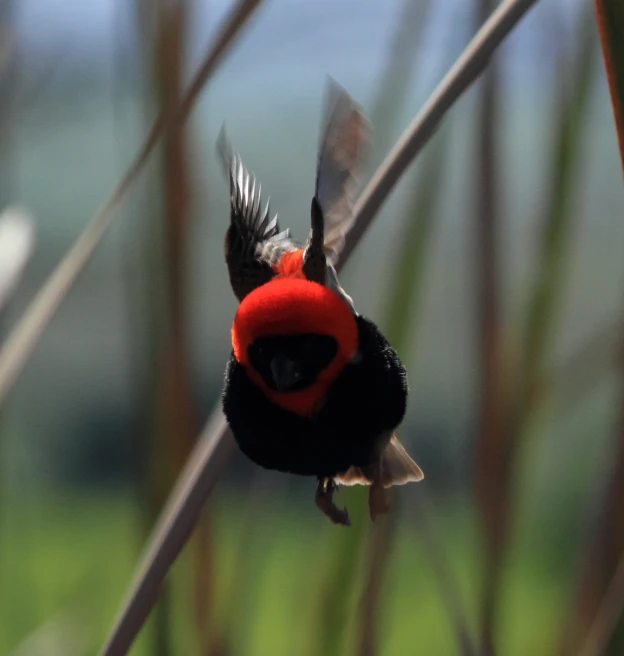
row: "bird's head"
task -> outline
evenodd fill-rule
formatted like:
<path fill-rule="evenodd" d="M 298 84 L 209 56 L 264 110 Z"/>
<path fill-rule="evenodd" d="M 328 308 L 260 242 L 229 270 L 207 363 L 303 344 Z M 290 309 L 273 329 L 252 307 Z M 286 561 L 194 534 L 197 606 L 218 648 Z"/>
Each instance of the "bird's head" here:
<path fill-rule="evenodd" d="M 330 386 L 354 356 L 358 347 L 358 330 L 354 315 L 348 305 L 332 290 L 318 283 L 301 278 L 279 277 L 253 290 L 243 299 L 236 313 L 232 328 L 232 343 L 235 358 L 245 369 L 249 377 L 272 402 L 302 416 L 311 416 L 324 398 Z"/>

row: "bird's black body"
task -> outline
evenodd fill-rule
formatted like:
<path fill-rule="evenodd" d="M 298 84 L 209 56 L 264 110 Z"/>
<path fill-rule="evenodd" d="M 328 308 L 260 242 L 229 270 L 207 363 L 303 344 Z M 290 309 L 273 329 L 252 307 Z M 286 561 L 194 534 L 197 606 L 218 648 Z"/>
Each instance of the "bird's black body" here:
<path fill-rule="evenodd" d="M 232 355 L 226 370 L 223 397 L 223 409 L 239 447 L 253 461 L 262 467 L 296 474 L 330 478 L 354 466 L 367 466 L 377 458 L 388 443 L 392 432 L 402 421 L 406 409 L 407 391 L 406 371 L 397 355 L 372 321 L 357 315 L 359 346 L 357 355 L 353 362 L 347 365 L 331 386 L 323 404 L 313 418 L 306 418 L 282 408 L 271 402 L 259 388 L 251 382 L 241 364 Z"/>
<path fill-rule="evenodd" d="M 350 229 L 356 218 L 353 201 L 369 124 L 352 98 L 338 84 L 330 83 L 311 208 L 310 235 L 304 244 L 291 239 L 288 231 L 280 231 L 277 216 L 271 217 L 268 204 L 261 211 L 261 186 L 230 147 L 223 131 L 218 146 L 230 185 L 230 221 L 225 240 L 225 257 L 233 291 L 240 303 L 232 325 L 232 354 L 227 366 L 222 398 L 224 413 L 242 453 L 263 468 L 318 478 L 315 503 L 334 523 L 349 524 L 348 512 L 336 508 L 331 498 L 336 485 L 368 485 L 371 518 L 388 511 L 384 488 L 422 480 L 423 473 L 393 434 L 405 415 L 408 388 L 405 368 L 375 324 L 358 313 L 352 300 L 338 282 L 336 267 Z"/>

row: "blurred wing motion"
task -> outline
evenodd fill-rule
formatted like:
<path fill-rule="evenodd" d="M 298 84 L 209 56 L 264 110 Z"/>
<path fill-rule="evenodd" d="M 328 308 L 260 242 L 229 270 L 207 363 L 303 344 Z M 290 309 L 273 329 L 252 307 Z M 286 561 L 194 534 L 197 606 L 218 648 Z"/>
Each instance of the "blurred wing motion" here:
<path fill-rule="evenodd" d="M 31 217 L 22 209 L 15 207 L 10 207 L 0 213 L 0 311 L 9 299 L 18 281 L 34 245 L 34 229 Z"/>
<path fill-rule="evenodd" d="M 323 230 L 322 243 L 327 262 L 330 266 L 335 266 L 345 243 L 345 237 L 354 222 L 353 204 L 358 182 L 357 175 L 362 163 L 364 147 L 368 141 L 370 131 L 369 124 L 351 96 L 330 77 L 327 95 L 324 124 L 322 129 L 317 168 L 315 199 L 323 219 L 322 228 L 315 224 L 313 215 L 312 231 Z"/>
<path fill-rule="evenodd" d="M 229 178 L 231 218 L 225 241 L 225 253 L 232 287 L 238 299 L 242 300 L 250 291 L 270 280 L 274 274 L 272 266 L 277 263 L 284 252 L 292 249 L 288 229 L 280 233 L 277 215 L 270 217 L 270 203 L 268 199 L 263 211 L 261 207 L 261 186 L 253 175 L 246 170 L 240 157 L 232 151 L 224 130 L 222 128 L 217 145 L 226 174 Z"/>
<path fill-rule="evenodd" d="M 381 482 L 385 488 L 397 485 L 402 485 L 423 480 L 424 475 L 421 469 L 412 459 L 398 440 L 393 434 L 381 457 Z M 334 478 L 335 483 L 347 486 L 356 485 L 373 485 L 374 469 L 370 471 L 366 468 L 352 467 L 350 469 Z"/>

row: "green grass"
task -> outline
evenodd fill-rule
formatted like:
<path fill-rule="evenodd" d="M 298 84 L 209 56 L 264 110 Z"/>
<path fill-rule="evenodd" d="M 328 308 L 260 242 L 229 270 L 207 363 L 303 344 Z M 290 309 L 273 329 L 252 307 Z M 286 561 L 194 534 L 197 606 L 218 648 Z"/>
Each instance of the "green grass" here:
<path fill-rule="evenodd" d="M 0 653 L 7 654 L 19 641 L 61 610 L 74 612 L 89 636 L 100 635 L 119 601 L 119 592 L 131 576 L 136 550 L 136 533 L 133 529 L 131 507 L 120 499 L 91 499 L 53 497 L 43 493 L 40 498 L 22 502 L 4 510 L 0 537 Z"/>
<path fill-rule="evenodd" d="M 8 654 L 30 633 L 63 610 L 73 614 L 94 655 L 109 628 L 132 575 L 140 545 L 133 507 L 124 496 L 117 497 L 42 494 L 35 499 L 12 504 L 3 514 L 0 537 L 0 654 Z M 332 526 L 302 499 L 294 500 L 278 513 L 259 516 L 246 562 L 240 562 L 243 508 L 237 497 L 220 495 L 213 503 L 215 570 L 213 593 L 214 630 L 224 631 L 229 627 L 233 653 L 287 655 L 313 652 L 319 634 L 320 594 L 324 587 L 325 564 L 337 533 L 346 529 Z M 381 607 L 381 654 L 419 653 L 456 654 L 453 632 L 415 524 L 404 513 L 393 549 Z M 543 567 L 539 541 L 529 541 L 514 555 L 509 571 L 502 616 L 504 639 L 498 639 L 502 654 L 535 653 L 554 637 L 564 603 L 560 572 Z M 474 528 L 464 512 L 445 513 L 442 525 L 450 560 L 472 620 L 476 596 L 478 557 Z M 173 569 L 174 653 L 197 654 L 191 623 L 191 600 L 183 585 L 189 570 L 188 558 L 182 558 Z M 352 635 L 361 588 L 358 584 L 345 597 L 344 619 L 348 639 L 333 653 L 352 654 Z M 150 628 L 149 624 L 131 654 L 138 656 L 150 654 Z M 245 588 L 234 593 L 231 588 L 235 580 Z M 235 619 L 225 624 L 231 614 Z"/>

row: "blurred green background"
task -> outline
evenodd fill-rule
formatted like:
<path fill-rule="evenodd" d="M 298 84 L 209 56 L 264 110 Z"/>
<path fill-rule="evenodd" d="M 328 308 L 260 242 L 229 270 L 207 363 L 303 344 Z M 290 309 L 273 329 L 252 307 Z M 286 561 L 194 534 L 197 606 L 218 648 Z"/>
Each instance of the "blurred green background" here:
<path fill-rule="evenodd" d="M 591 558 L 592 540 L 612 518 L 608 489 L 622 444 L 622 375 L 616 340 L 622 333 L 624 265 L 624 190 L 614 122 L 592 5 L 578 0 L 542 0 L 498 50 L 489 73 L 458 101 L 420 158 L 402 179 L 340 277 L 360 312 L 377 321 L 400 352 L 408 369 L 411 397 L 400 437 L 425 472 L 425 484 L 397 490 L 390 519 L 370 525 L 363 488 L 339 492 L 355 519 L 352 529 L 332 526 L 311 502 L 315 482 L 259 471 L 237 453 L 211 496 L 197 534 L 173 570 L 162 600 L 131 653 L 224 655 L 361 654 L 569 654 L 581 648 L 565 626 L 586 630 L 594 616 L 599 578 L 584 563 L 608 563 L 605 554 Z M 114 226 L 48 328 L 0 415 L 0 654 L 94 655 L 109 631 L 150 528 L 220 391 L 235 306 L 222 253 L 229 194 L 215 154 L 215 139 L 224 121 L 235 147 L 260 180 L 281 220 L 301 240 L 307 235 L 323 97 L 328 73 L 346 87 L 373 121 L 373 143 L 366 176 L 371 174 L 495 4 L 486 0 L 340 0 L 271 0 L 262 5 L 219 66 L 185 128 L 171 132 L 131 193 Z M 210 0 L 4 0 L 0 13 L 5 55 L 0 100 L 0 202 L 25 204 L 36 219 L 36 249 L 17 292 L 0 318 L 5 335 L 87 221 L 110 192 L 161 107 L 179 97 L 229 5 Z M 624 654 L 616 633 L 608 653 Z M 616 520 L 611 546 L 622 544 Z"/>

